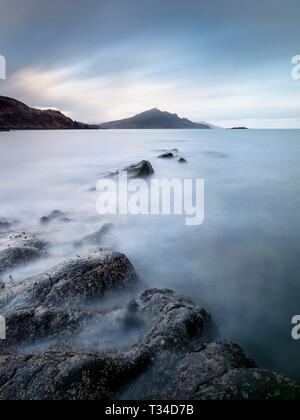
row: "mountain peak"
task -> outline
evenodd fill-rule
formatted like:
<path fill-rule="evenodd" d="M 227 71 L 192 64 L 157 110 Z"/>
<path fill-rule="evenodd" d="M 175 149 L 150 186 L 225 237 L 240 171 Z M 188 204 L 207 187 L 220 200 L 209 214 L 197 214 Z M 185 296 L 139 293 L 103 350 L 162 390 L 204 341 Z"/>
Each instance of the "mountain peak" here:
<path fill-rule="evenodd" d="M 151 109 L 145 111 L 130 118 L 114 121 L 109 122 L 101 124 L 101 127 L 109 129 L 209 129 L 210 127 L 206 124 L 201 124 L 193 122 L 185 118 L 179 118 L 177 114 L 172 114 L 166 111 L 162 111 L 155 107 Z"/>

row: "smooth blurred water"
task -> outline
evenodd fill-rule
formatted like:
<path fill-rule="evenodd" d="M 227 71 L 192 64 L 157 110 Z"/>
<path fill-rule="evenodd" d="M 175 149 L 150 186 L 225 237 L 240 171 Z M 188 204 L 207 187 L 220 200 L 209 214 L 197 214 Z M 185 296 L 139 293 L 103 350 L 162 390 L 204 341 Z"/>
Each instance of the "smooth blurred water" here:
<path fill-rule="evenodd" d="M 291 339 L 292 315 L 300 314 L 300 260 L 299 256 L 300 246 L 300 130 L 254 130 L 244 131 L 210 130 L 101 130 L 97 131 L 35 131 L 0 133 L 0 193 L 1 207 L 0 216 L 18 219 L 22 228 L 41 232 L 55 243 L 50 258 L 14 272 L 14 279 L 43 271 L 74 251 L 72 241 L 91 231 L 105 219 L 96 213 L 97 192 L 89 191 L 97 182 L 99 172 L 112 168 L 119 168 L 143 159 L 150 160 L 155 170 L 155 178 L 205 178 L 205 223 L 197 227 L 186 227 L 183 218 L 178 216 L 117 216 L 107 218 L 116 225 L 115 235 L 109 244 L 128 255 L 148 287 L 169 287 L 190 296 L 194 302 L 201 305 L 211 312 L 223 336 L 236 342 L 262 367 L 274 369 L 300 379 L 300 343 Z M 64 225 L 56 223 L 46 228 L 39 225 L 39 218 L 55 209 L 66 211 L 73 222 Z M 189 163 L 181 166 L 177 161 L 158 160 L 159 149 L 171 149 L 176 147 Z"/>

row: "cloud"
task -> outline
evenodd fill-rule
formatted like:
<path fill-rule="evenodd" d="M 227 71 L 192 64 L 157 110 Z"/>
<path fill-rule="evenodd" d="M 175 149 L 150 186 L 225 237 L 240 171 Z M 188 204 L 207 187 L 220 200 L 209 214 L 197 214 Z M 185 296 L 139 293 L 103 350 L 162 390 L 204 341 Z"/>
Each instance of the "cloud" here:
<path fill-rule="evenodd" d="M 23 1 L 19 0 L 3 0 L 0 4 L 0 10 L 6 17 L 0 27 L 0 53 L 7 51 L 8 78 L 1 86 L 1 92 L 35 106 L 63 109 L 74 119 L 89 122 L 99 122 L 127 117 L 155 106 L 197 121 L 253 121 L 275 121 L 275 126 L 280 121 L 285 124 L 298 118 L 300 89 L 291 78 L 291 56 L 298 54 L 299 26 L 297 22 L 299 1 L 290 0 L 289 9 L 283 0 L 272 0 L 244 2 L 229 0 L 217 4 L 190 0 L 183 9 L 181 1 L 175 0 L 144 2 L 128 0 L 124 8 L 124 0 L 113 0 L 109 2 L 91 0 L 88 8 L 83 0 L 67 0 L 62 3 L 57 0 L 50 2 L 34 0 Z"/>
<path fill-rule="evenodd" d="M 265 127 L 267 122 L 275 127 L 286 127 L 291 122 L 292 127 L 300 126 L 300 120 L 298 116 L 298 110 L 300 106 L 300 96 L 293 91 L 283 96 L 280 92 L 270 92 L 264 81 L 248 82 L 244 80 L 237 81 L 228 81 L 225 85 L 222 80 L 206 86 L 201 76 L 198 81 L 183 82 L 171 77 L 168 82 L 164 77 L 156 78 L 157 66 L 152 67 L 131 67 L 110 73 L 105 71 L 103 75 L 90 77 L 82 75 L 83 69 L 87 68 L 92 64 L 83 62 L 69 67 L 53 69 L 33 68 L 23 69 L 12 76 L 5 86 L 5 92 L 29 104 L 42 108 L 58 108 L 74 119 L 89 122 L 101 122 L 130 116 L 155 106 L 168 111 L 174 112 L 197 121 L 206 120 L 226 125 L 247 125 L 251 127 Z"/>

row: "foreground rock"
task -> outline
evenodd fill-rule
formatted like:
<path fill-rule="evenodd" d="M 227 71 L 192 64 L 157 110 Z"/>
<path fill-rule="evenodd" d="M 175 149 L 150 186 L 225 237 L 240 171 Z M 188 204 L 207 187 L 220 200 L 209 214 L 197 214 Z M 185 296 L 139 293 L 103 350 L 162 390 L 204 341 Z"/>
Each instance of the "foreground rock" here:
<path fill-rule="evenodd" d="M 23 264 L 25 264 L 46 254 L 47 242 L 38 238 L 34 235 L 23 231 L 7 231 L 0 234 L 0 273 L 6 272 Z"/>
<path fill-rule="evenodd" d="M 182 400 L 203 399 L 207 400 L 258 399 L 290 399 L 295 400 L 300 398 L 300 386 L 293 381 L 280 375 L 256 368 L 255 364 L 237 345 L 217 338 L 218 333 L 210 315 L 203 309 L 195 305 L 187 298 L 168 290 L 146 290 L 125 306 L 124 317 L 133 323 L 143 320 L 145 329 L 138 341 L 129 348 L 110 353 L 83 351 L 74 345 L 76 340 L 66 340 L 61 342 L 64 348 L 55 348 L 42 352 L 26 355 L 5 353 L 4 348 L 0 353 L 0 399 L 24 400 L 43 399 L 69 400 L 106 399 L 150 399 Z M 70 326 L 71 338 L 76 332 L 76 324 L 82 326 L 82 319 L 86 320 L 84 312 L 72 311 L 73 317 L 58 309 L 49 310 L 37 308 L 35 317 L 40 320 L 40 326 L 36 323 L 35 337 L 52 330 L 61 333 L 60 323 Z M 22 324 L 21 315 L 15 326 Z M 97 332 L 101 336 L 102 330 Z"/>
<path fill-rule="evenodd" d="M 131 165 L 130 165 L 122 169 L 111 171 L 106 172 L 99 174 L 103 177 L 111 177 L 119 175 L 122 172 L 127 172 L 128 177 L 133 178 L 141 178 L 149 176 L 153 174 L 154 174 L 154 170 L 150 162 L 145 160 L 142 161 Z"/>
<path fill-rule="evenodd" d="M 115 388 L 133 372 L 137 371 L 143 364 L 143 358 L 120 357 L 113 355 L 101 355 L 66 351 L 62 350 L 53 350 L 42 354 L 25 356 L 21 355 L 0 355 L 0 400 L 93 400 L 108 399 L 113 396 Z"/>
<path fill-rule="evenodd" d="M 133 267 L 125 255 L 102 248 L 97 249 L 85 256 L 67 260 L 43 274 L 28 279 L 23 281 L 9 283 L 0 295 L 0 312 L 4 313 L 12 310 L 36 308 L 42 305 L 46 307 L 58 307 L 68 305 L 75 305 L 101 297 L 112 291 L 120 291 L 135 285 L 139 282 Z"/>

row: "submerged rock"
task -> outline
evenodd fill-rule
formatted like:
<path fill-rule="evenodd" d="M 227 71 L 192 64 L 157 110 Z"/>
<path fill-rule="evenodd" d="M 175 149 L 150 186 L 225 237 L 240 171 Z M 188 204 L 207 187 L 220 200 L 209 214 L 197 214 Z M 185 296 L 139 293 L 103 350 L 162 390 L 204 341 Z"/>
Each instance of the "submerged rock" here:
<path fill-rule="evenodd" d="M 217 151 L 205 151 L 207 152 L 202 152 L 207 156 L 213 158 L 222 159 L 226 159 L 228 157 L 226 153 L 221 152 Z"/>
<path fill-rule="evenodd" d="M 104 223 L 98 230 L 91 234 L 87 235 L 80 239 L 74 242 L 74 246 L 78 248 L 88 245 L 101 245 L 101 243 L 106 236 L 109 235 L 114 227 L 114 225 L 110 223 Z"/>
<path fill-rule="evenodd" d="M 166 152 L 158 156 L 158 158 L 163 159 L 170 159 L 174 158 L 174 154 L 171 152 Z"/>
<path fill-rule="evenodd" d="M 9 229 L 11 227 L 11 223 L 6 220 L 7 219 L 1 218 L 0 219 L 0 231 Z"/>
<path fill-rule="evenodd" d="M 9 229 L 14 225 L 15 225 L 19 223 L 19 221 L 12 219 L 0 218 L 0 232 L 3 231 L 7 231 Z"/>
<path fill-rule="evenodd" d="M 151 175 L 154 174 L 154 170 L 150 162 L 145 160 L 144 159 L 143 161 L 130 165 L 122 169 L 101 173 L 100 176 L 105 177 L 111 177 L 119 175 L 122 172 L 127 172 L 128 177 L 133 178 L 146 177 Z"/>
<path fill-rule="evenodd" d="M 46 254 L 47 242 L 43 240 L 38 238 L 34 235 L 23 231 L 8 231 L 0 234 L 0 273 L 5 272 L 18 266 L 29 262 L 42 256 Z"/>
<path fill-rule="evenodd" d="M 163 153 L 158 156 L 158 158 L 163 159 L 171 159 L 175 157 L 179 152 L 178 149 L 174 148 L 176 149 L 168 150 L 164 150 Z"/>
<path fill-rule="evenodd" d="M 67 217 L 66 218 L 66 214 L 58 210 L 55 210 L 52 212 L 47 216 L 45 216 L 40 219 L 40 223 L 46 225 L 54 221 L 68 222 L 72 221 Z"/>

